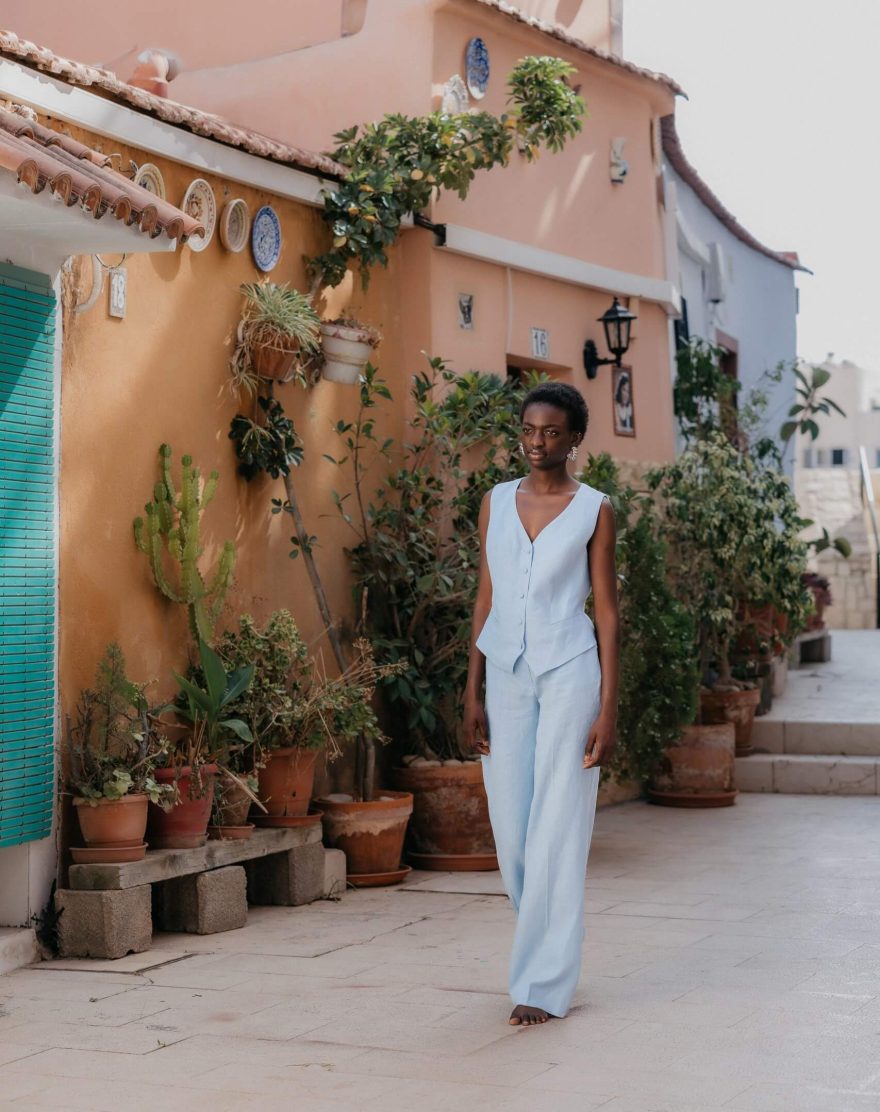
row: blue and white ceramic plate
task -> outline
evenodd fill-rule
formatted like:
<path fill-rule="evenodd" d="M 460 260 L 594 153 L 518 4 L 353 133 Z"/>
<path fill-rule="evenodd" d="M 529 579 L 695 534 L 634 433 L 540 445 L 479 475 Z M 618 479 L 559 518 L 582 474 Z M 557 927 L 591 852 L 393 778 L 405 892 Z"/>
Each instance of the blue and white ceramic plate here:
<path fill-rule="evenodd" d="M 279 219 L 274 209 L 270 206 L 264 206 L 258 210 L 253 220 L 251 232 L 251 244 L 254 260 L 258 268 L 264 272 L 270 271 L 277 265 L 281 251 L 281 228 Z"/>
<path fill-rule="evenodd" d="M 466 83 L 471 96 L 478 100 L 484 97 L 489 82 L 490 70 L 489 52 L 485 42 L 482 38 L 476 37 L 469 41 L 466 50 L 465 61 Z"/>

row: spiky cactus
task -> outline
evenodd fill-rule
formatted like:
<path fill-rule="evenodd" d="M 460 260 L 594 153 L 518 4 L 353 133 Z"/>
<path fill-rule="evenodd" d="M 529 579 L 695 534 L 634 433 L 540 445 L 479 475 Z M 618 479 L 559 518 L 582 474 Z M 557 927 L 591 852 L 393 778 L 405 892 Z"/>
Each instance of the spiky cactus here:
<path fill-rule="evenodd" d="M 155 487 L 153 500 L 145 505 L 146 520 L 140 516 L 134 520 L 134 534 L 137 547 L 148 556 L 155 584 L 166 598 L 187 605 L 192 635 L 210 644 L 213 640 L 213 629 L 232 581 L 236 555 L 233 540 L 224 544 L 215 572 L 206 580 L 197 564 L 204 551 L 200 540 L 201 514 L 215 496 L 219 472 L 212 471 L 202 486 L 200 470 L 192 465 L 192 456 L 183 455 L 180 493 L 175 488 L 171 472 L 172 448 L 164 443 L 159 449 L 161 476 Z M 172 583 L 167 570 L 169 565 L 177 565 L 176 584 Z"/>

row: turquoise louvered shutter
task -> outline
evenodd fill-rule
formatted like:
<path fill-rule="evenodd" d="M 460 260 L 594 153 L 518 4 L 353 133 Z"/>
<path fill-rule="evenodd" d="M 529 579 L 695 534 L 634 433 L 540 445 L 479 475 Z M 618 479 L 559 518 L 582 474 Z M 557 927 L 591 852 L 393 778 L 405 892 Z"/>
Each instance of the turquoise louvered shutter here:
<path fill-rule="evenodd" d="M 54 802 L 55 611 L 56 587 L 54 473 L 54 347 L 55 297 L 48 278 L 6 267 L 0 269 L 0 846 L 18 844 L 47 836 L 51 831 Z"/>

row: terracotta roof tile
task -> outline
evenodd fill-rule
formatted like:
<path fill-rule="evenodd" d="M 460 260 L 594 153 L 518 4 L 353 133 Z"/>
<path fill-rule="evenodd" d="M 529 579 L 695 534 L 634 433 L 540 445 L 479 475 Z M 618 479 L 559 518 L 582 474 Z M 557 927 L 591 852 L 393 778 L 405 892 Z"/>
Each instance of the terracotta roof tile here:
<path fill-rule="evenodd" d="M 220 117 L 167 99 L 121 81 L 111 72 L 64 58 L 19 37 L 11 31 L 0 29 L 0 55 L 49 74 L 72 85 L 98 89 L 142 112 L 199 135 L 273 161 L 321 172 L 334 177 L 344 176 L 345 170 L 329 157 L 283 143 L 246 128 L 239 127 Z"/>
<path fill-rule="evenodd" d="M 181 210 L 157 197 L 110 168 L 109 158 L 68 137 L 43 126 L 26 116 L 0 107 L 0 167 L 16 174 L 18 181 L 37 195 L 46 187 L 67 206 L 78 204 L 96 219 L 109 213 L 153 238 L 162 234 L 184 243 L 190 236 L 204 232 L 203 225 Z"/>
<path fill-rule="evenodd" d="M 669 163 L 678 174 L 693 190 L 700 199 L 731 233 L 751 248 L 792 269 L 812 273 L 808 268 L 801 264 L 796 252 L 774 250 L 764 245 L 745 229 L 704 181 L 685 156 L 675 125 L 675 116 L 669 115 L 661 119 L 663 151 Z"/>
<path fill-rule="evenodd" d="M 502 0 L 471 0 L 486 7 L 494 9 L 515 20 L 531 27 L 573 48 L 634 75 L 662 85 L 675 95 L 685 95 L 683 89 L 668 75 L 643 68 L 612 53 L 590 45 L 570 34 L 557 25 L 526 14 L 513 4 Z"/>

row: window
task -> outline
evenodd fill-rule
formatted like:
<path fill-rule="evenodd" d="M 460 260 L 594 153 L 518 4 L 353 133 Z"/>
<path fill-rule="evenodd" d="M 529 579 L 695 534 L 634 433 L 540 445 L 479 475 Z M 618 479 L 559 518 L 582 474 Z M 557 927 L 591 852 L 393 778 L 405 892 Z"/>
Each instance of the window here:
<path fill-rule="evenodd" d="M 828 450 L 820 448 L 816 450 L 816 467 L 824 467 L 828 465 Z"/>
<path fill-rule="evenodd" d="M 875 468 L 880 468 L 880 447 L 875 450 Z"/>
<path fill-rule="evenodd" d="M 813 459 L 813 448 L 805 448 L 803 451 L 803 468 L 811 468 L 814 466 Z"/>
<path fill-rule="evenodd" d="M 848 462 L 848 450 L 843 448 L 833 448 L 831 451 L 831 466 L 845 466 Z"/>

